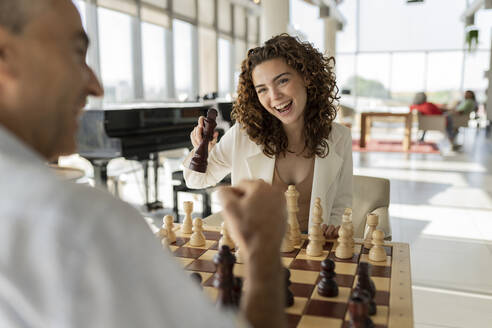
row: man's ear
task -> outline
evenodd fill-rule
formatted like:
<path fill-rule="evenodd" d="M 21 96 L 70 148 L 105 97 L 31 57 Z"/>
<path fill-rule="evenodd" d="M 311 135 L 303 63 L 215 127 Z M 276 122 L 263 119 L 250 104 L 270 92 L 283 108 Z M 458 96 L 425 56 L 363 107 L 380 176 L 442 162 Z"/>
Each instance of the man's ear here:
<path fill-rule="evenodd" d="M 14 36 L 4 28 L 0 26 L 0 83 L 4 82 L 6 78 L 12 78 L 14 75 L 15 54 L 16 52 L 15 47 Z"/>

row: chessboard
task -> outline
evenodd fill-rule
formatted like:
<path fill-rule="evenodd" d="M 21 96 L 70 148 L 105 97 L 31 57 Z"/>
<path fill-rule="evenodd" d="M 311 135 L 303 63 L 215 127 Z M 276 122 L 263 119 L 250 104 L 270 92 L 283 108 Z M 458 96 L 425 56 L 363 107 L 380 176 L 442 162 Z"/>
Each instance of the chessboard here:
<path fill-rule="evenodd" d="M 413 316 L 409 248 L 408 244 L 386 242 L 384 246 L 387 256 L 386 262 L 374 262 L 368 259 L 368 250 L 362 248 L 362 240 L 355 240 L 355 254 L 351 259 L 343 260 L 335 257 L 335 250 L 338 243 L 334 240 L 327 241 L 324 247 L 323 255 L 319 257 L 311 257 L 306 255 L 307 235 L 302 235 L 302 246 L 289 253 L 282 253 L 282 260 L 285 267 L 289 268 L 291 275 L 291 284 L 290 289 L 294 295 L 294 305 L 285 309 L 289 327 L 348 327 L 349 316 L 347 306 L 350 295 L 357 281 L 357 269 L 360 262 L 369 262 L 371 266 L 371 277 L 376 287 L 375 301 L 377 306 L 377 313 L 371 318 L 376 327 L 400 328 L 413 327 Z M 212 258 L 218 251 L 218 241 L 220 237 L 220 227 L 204 225 L 204 233 L 207 243 L 202 247 L 193 247 L 189 245 L 190 234 L 182 234 L 179 225 L 175 225 L 177 240 L 168 247 L 186 271 L 200 273 L 204 292 L 214 301 L 217 295 L 217 290 L 213 287 L 214 275 L 216 268 Z M 320 278 L 321 263 L 327 256 L 335 262 L 336 281 L 339 287 L 339 296 L 332 298 L 323 297 L 318 294 L 316 285 Z M 235 263 L 234 268 L 234 275 L 244 277 L 244 264 Z"/>

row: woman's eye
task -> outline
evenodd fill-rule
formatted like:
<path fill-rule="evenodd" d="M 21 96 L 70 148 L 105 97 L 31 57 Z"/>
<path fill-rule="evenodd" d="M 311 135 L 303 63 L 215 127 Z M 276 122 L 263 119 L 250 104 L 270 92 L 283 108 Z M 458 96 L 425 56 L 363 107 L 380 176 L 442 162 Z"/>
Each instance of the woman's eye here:
<path fill-rule="evenodd" d="M 288 79 L 286 78 L 281 79 L 279 80 L 279 84 L 284 84 L 288 82 Z"/>
<path fill-rule="evenodd" d="M 257 89 L 257 93 L 259 94 L 264 92 L 266 90 L 263 88 L 259 89 Z"/>

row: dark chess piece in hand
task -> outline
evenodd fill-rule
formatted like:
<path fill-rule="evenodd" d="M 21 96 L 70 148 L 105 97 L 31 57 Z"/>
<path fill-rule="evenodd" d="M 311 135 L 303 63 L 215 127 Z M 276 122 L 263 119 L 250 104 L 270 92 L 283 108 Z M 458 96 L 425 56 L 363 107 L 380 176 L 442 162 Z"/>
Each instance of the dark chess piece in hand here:
<path fill-rule="evenodd" d="M 285 306 L 288 307 L 292 306 L 294 303 L 294 297 L 292 292 L 289 287 L 291 284 L 290 278 L 291 274 L 289 269 L 288 268 L 284 268 L 285 279 L 286 295 L 286 301 Z"/>
<path fill-rule="evenodd" d="M 218 288 L 217 302 L 217 306 L 222 307 L 235 307 L 236 305 L 234 298 L 234 283 L 233 268 L 235 261 L 235 256 L 231 252 L 229 246 L 223 245 L 219 251 L 214 257 L 214 262 L 216 266 L 216 272 L 214 276 L 214 287 Z"/>
<path fill-rule="evenodd" d="M 243 281 L 241 277 L 234 277 L 233 290 L 233 300 L 236 307 L 239 308 L 242 294 Z"/>
<path fill-rule="evenodd" d="M 348 310 L 350 319 L 349 324 L 349 328 L 374 328 L 374 324 L 371 319 L 369 315 L 369 295 L 367 291 L 354 290 L 349 300 L 348 306 Z"/>
<path fill-rule="evenodd" d="M 190 274 L 190 276 L 192 279 L 192 280 L 196 282 L 201 289 L 202 287 L 201 285 L 202 281 L 202 277 L 199 272 L 194 272 Z"/>
<path fill-rule="evenodd" d="M 327 258 L 321 262 L 321 271 L 320 276 L 322 277 L 320 281 L 317 286 L 318 286 L 318 294 L 325 297 L 334 297 L 338 296 L 339 291 L 337 283 L 334 279 L 336 275 L 335 271 L 335 263 L 331 259 Z"/>
<path fill-rule="evenodd" d="M 376 303 L 375 303 L 374 299 L 376 292 L 375 284 L 370 277 L 370 273 L 369 272 L 370 268 L 370 264 L 366 262 L 360 262 L 359 265 L 357 275 L 358 273 L 358 280 L 355 289 L 360 290 L 367 291 L 370 298 L 369 301 L 369 315 L 375 315 L 377 311 Z"/>
<path fill-rule="evenodd" d="M 209 142 L 213 140 L 214 130 L 217 124 L 216 119 L 218 113 L 216 109 L 210 108 L 207 113 L 207 116 L 204 120 L 204 124 L 203 131 L 202 140 L 200 144 L 196 150 L 194 155 L 190 163 L 189 168 L 194 171 L 204 173 L 206 172 L 208 163 L 208 150 Z"/>

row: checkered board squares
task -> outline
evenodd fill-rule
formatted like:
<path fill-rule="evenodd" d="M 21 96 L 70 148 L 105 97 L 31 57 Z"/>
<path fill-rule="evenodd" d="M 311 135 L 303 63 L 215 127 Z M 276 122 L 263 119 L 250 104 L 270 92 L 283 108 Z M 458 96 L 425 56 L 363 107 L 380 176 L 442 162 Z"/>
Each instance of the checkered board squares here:
<path fill-rule="evenodd" d="M 383 262 L 373 262 L 368 259 L 368 251 L 362 248 L 361 244 L 356 243 L 354 257 L 344 260 L 336 258 L 335 253 L 337 242 L 332 241 L 325 244 L 322 256 L 312 257 L 306 254 L 307 239 L 303 234 L 303 243 L 292 252 L 288 253 L 282 253 L 282 262 L 291 271 L 291 284 L 290 288 L 294 295 L 294 305 L 286 309 L 287 318 L 289 327 L 347 327 L 349 318 L 347 310 L 347 304 L 351 293 L 357 282 L 357 269 L 360 262 L 368 262 L 372 264 L 371 277 L 377 289 L 375 299 L 377 307 L 377 314 L 371 317 L 376 327 L 382 328 L 387 327 L 392 328 L 387 324 L 390 311 L 390 292 L 392 272 L 392 245 L 383 246 L 387 253 L 387 260 Z M 190 234 L 182 234 L 177 226 L 176 230 L 177 242 L 170 245 L 170 249 L 186 270 L 201 273 L 204 292 L 214 301 L 218 292 L 213 286 L 215 267 L 213 260 L 214 255 L 218 253 L 218 241 L 220 237 L 219 227 L 205 227 L 206 246 L 200 247 L 194 247 L 189 244 Z M 335 261 L 336 280 L 339 287 L 339 296 L 332 298 L 327 298 L 319 295 L 316 286 L 320 279 L 321 262 L 327 257 Z M 234 275 L 245 277 L 245 265 L 236 263 L 234 267 Z"/>

